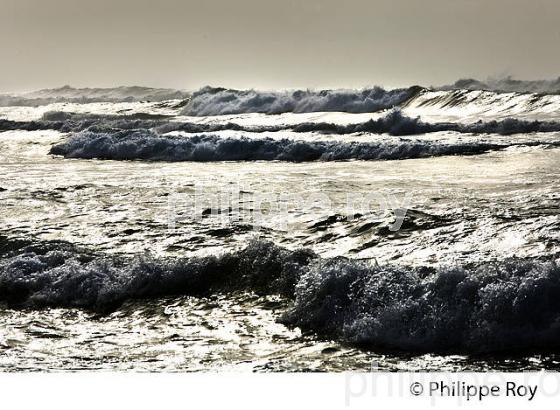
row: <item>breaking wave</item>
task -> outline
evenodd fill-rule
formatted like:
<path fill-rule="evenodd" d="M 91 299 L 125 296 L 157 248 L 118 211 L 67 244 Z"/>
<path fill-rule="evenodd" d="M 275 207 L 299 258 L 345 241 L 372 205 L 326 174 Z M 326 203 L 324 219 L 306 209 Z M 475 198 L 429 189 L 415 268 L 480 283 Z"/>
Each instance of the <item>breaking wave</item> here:
<path fill-rule="evenodd" d="M 509 260 L 472 265 L 434 268 L 390 265 L 382 266 L 344 258 L 322 259 L 309 250 L 287 250 L 268 242 L 254 241 L 246 248 L 237 252 L 214 256 L 179 259 L 155 259 L 149 256 L 130 258 L 96 255 L 63 243 L 33 243 L 0 237 L 0 300 L 15 308 L 73 307 L 107 313 L 117 308 L 126 300 L 178 295 L 204 296 L 221 292 L 251 291 L 261 295 L 279 294 L 291 302 L 289 308 L 278 319 L 289 326 L 298 326 L 304 331 L 371 347 L 381 347 L 411 351 L 448 351 L 470 353 L 540 348 L 557 348 L 560 343 L 560 268 L 556 260 Z"/>
<path fill-rule="evenodd" d="M 301 90 L 290 92 L 272 92 L 205 87 L 193 94 L 191 99 L 181 112 L 186 115 L 199 116 L 249 113 L 256 113 L 277 114 L 289 112 L 297 113 L 342 111 L 352 113 L 360 113 L 373 112 L 398 106 L 412 97 L 419 92 L 420 87 L 413 87 L 406 89 L 385 90 L 379 87 L 370 88 L 361 90 L 339 90 L 305 91 Z"/>
<path fill-rule="evenodd" d="M 148 130 L 133 130 L 108 133 L 99 133 L 88 131 L 74 134 L 63 142 L 52 147 L 49 153 L 70 158 L 118 160 L 183 161 L 209 162 L 214 161 L 254 161 L 259 160 L 270 161 L 275 160 L 297 162 L 311 161 L 358 160 L 394 160 L 446 155 L 469 154 L 478 154 L 494 149 L 504 148 L 509 145 L 484 142 L 462 142 L 448 143 L 403 139 L 396 141 L 378 142 L 303 141 L 299 140 L 263 138 L 225 138 L 214 135 L 196 135 L 189 137 L 177 137 L 160 135 Z"/>

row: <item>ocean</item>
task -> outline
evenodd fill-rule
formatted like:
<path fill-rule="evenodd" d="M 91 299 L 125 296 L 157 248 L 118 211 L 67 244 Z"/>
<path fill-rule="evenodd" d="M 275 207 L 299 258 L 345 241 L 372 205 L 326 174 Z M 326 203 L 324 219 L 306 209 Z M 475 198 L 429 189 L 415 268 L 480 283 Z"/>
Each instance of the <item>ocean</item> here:
<path fill-rule="evenodd" d="M 68 87 L 0 98 L 0 369 L 4 371 L 124 370 L 147 371 L 247 371 L 251 372 L 381 370 L 519 371 L 560 368 L 560 219 L 560 94 L 413 87 L 398 89 L 259 91 L 207 87 L 193 93 L 135 87 L 108 89 L 76 89 Z"/>

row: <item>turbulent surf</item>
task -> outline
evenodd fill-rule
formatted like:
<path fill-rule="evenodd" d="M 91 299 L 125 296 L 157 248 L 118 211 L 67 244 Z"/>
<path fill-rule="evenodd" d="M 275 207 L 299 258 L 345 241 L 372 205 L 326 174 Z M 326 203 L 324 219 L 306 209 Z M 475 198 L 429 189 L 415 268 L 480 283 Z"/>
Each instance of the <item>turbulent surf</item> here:
<path fill-rule="evenodd" d="M 240 90 L 206 87 L 194 92 L 154 88 L 77 89 L 68 87 L 0 97 L 0 309 L 4 330 L 0 335 L 1 369 L 18 370 L 111 369 L 172 370 L 366 370 L 374 360 L 383 369 L 415 368 L 480 370 L 490 367 L 511 370 L 557 368 L 560 339 L 560 241 L 558 211 L 560 204 L 560 100 L 556 82 L 518 82 L 508 79 L 500 81 L 461 80 L 451 86 L 428 88 L 415 86 L 389 90 L 377 86 L 358 90 Z"/>

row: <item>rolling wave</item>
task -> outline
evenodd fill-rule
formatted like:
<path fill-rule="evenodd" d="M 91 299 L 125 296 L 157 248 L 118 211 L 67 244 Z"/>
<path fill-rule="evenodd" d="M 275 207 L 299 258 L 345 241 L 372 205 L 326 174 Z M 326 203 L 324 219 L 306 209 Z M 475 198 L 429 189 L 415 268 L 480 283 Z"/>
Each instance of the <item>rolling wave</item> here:
<path fill-rule="evenodd" d="M 17 130 L 33 131 L 51 129 L 66 133 L 84 131 L 105 132 L 140 129 L 153 130 L 159 134 L 164 134 L 177 131 L 192 133 L 217 132 L 227 130 L 256 133 L 290 131 L 298 133 L 317 133 L 342 135 L 359 133 L 386 134 L 397 136 L 417 135 L 438 132 L 447 132 L 508 135 L 547 132 L 560 132 L 560 121 L 532 121 L 513 118 L 506 118 L 501 120 L 481 121 L 467 124 L 450 122 L 425 122 L 418 117 L 414 118 L 403 115 L 400 110 L 392 110 L 384 116 L 364 122 L 351 124 L 340 124 L 325 122 L 306 122 L 291 124 L 246 126 L 231 122 L 198 123 L 178 121 L 169 121 L 167 116 L 146 114 L 122 115 L 74 114 L 62 112 L 46 112 L 41 120 L 33 121 L 22 121 L 0 120 L 0 131 Z"/>
<path fill-rule="evenodd" d="M 507 260 L 496 262 L 436 268 L 378 265 L 344 258 L 322 259 L 309 250 L 290 251 L 268 242 L 254 241 L 246 249 L 222 255 L 183 259 L 155 259 L 147 256 L 126 258 L 98 255 L 61 243 L 33 243 L 0 237 L 0 300 L 16 308 L 75 307 L 107 313 L 117 308 L 126 300 L 177 295 L 204 296 L 222 292 L 251 291 L 261 295 L 278 294 L 292 302 L 288 310 L 278 319 L 289 326 L 298 326 L 304 331 L 372 347 L 383 347 L 409 351 L 448 351 L 470 353 L 541 348 L 556 348 L 560 342 L 560 269 L 556 260 Z"/>
<path fill-rule="evenodd" d="M 183 161 L 209 162 L 214 161 L 254 161 L 258 160 L 269 161 L 275 160 L 292 162 L 350 160 L 394 160 L 446 155 L 469 154 L 479 154 L 491 150 L 505 148 L 513 144 L 480 142 L 465 142 L 459 141 L 451 143 L 405 139 L 377 143 L 372 142 L 308 141 L 288 139 L 256 138 L 225 138 L 214 135 L 197 135 L 186 137 L 163 136 L 148 130 L 125 130 L 117 132 L 103 133 L 87 131 L 71 135 L 68 139 L 51 147 L 50 154 L 63 156 L 69 158 L 118 160 Z"/>

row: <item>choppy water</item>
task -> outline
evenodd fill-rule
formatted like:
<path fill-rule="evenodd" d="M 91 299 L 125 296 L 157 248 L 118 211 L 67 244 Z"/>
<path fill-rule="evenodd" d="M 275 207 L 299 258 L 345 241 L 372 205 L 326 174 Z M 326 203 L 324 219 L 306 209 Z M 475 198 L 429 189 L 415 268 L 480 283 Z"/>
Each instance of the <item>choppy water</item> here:
<path fill-rule="evenodd" d="M 0 134 L 0 299 L 4 304 L 0 312 L 0 367 L 4 370 L 47 370 L 120 369 L 178 371 L 316 371 L 369 370 L 373 363 L 383 369 L 462 370 L 558 369 L 560 270 L 554 264 L 559 252 L 559 132 L 483 134 L 449 130 L 403 137 L 365 133 L 295 132 L 289 129 L 254 133 L 227 126 L 210 134 L 220 138 L 327 142 L 336 146 L 355 142 L 386 151 L 389 140 L 393 156 L 404 155 L 403 144 L 431 147 L 429 152 L 399 160 L 303 161 L 209 161 L 207 156 L 196 156 L 198 162 L 178 161 L 175 140 L 191 136 L 183 131 L 173 135 L 173 149 L 148 141 L 150 152 L 159 149 L 157 161 L 118 161 L 80 158 L 90 142 L 81 140 L 75 159 L 51 154 L 51 148 L 72 138 L 72 132 L 62 132 L 41 116 L 52 110 L 102 115 L 87 125 L 88 132 L 112 136 L 106 152 L 142 159 L 138 146 L 126 133 L 117 139 L 107 127 L 139 128 L 127 117 L 119 126 L 113 117 L 128 114 L 170 115 L 173 121 L 201 124 L 239 124 L 251 127 L 314 123 L 354 124 L 382 117 L 386 112 L 316 113 L 306 99 L 304 112 L 278 115 L 243 113 L 252 107 L 244 95 L 229 115 L 197 117 L 179 101 L 151 103 L 63 103 L 34 107 L 2 107 L 0 113 L 8 121 L 40 123 L 39 131 L 16 124 Z M 554 123 L 560 115 L 556 96 L 535 97 L 474 91 L 463 92 L 424 92 L 403 103 L 403 115 L 419 115 L 425 123 L 460 123 L 507 118 Z M 434 155 L 433 144 L 464 144 L 496 144 L 473 155 Z M 232 272 L 207 283 L 199 274 L 211 258 L 230 253 L 236 261 L 217 263 Z M 217 108 L 212 94 L 193 107 L 206 114 Z M 314 255 L 302 262 L 290 252 L 303 247 Z M 399 231 L 389 229 L 402 208 L 407 209 Z M 269 244 L 253 253 L 243 251 L 249 243 Z M 313 96 L 312 102 L 323 110 L 330 103 Z M 77 127 L 75 121 L 62 116 L 65 128 Z M 278 198 L 288 198 L 282 210 L 275 209 Z M 394 105 L 395 93 L 379 109 Z M 165 161 L 161 153 L 172 153 L 174 162 Z M 282 111 L 294 108 L 283 98 Z M 329 199 L 327 204 L 312 202 L 313 198 Z M 225 149 L 204 143 L 205 150 Z M 251 277 L 249 270 L 269 279 Z M 389 201 L 379 210 L 379 200 Z"/>

